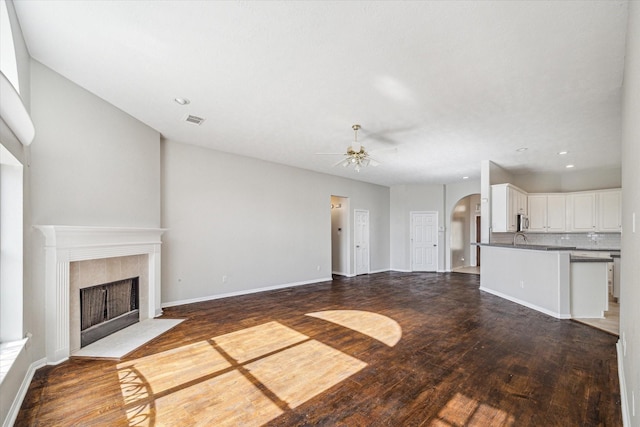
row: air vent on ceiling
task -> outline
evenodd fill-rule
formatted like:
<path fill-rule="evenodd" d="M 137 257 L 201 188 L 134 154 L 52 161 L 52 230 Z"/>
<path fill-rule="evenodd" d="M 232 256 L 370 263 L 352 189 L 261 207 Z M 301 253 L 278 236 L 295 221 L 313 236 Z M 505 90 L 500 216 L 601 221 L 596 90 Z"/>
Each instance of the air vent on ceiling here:
<path fill-rule="evenodd" d="M 203 118 L 191 115 L 187 115 L 184 119 L 186 122 L 197 125 L 201 125 L 204 121 L 205 119 Z"/>

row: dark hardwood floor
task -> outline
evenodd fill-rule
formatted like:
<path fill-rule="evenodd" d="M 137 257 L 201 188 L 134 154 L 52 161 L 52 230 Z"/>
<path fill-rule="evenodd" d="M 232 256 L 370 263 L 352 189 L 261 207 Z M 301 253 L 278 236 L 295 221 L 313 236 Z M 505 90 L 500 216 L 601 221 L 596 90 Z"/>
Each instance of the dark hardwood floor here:
<path fill-rule="evenodd" d="M 622 426 L 615 344 L 618 338 L 576 322 L 556 319 L 479 291 L 479 276 L 465 274 L 405 273 L 381 273 L 372 275 L 212 301 L 164 309 L 166 318 L 186 318 L 183 323 L 119 361 L 73 360 L 37 371 L 20 411 L 16 426 L 168 425 L 373 426 Z"/>

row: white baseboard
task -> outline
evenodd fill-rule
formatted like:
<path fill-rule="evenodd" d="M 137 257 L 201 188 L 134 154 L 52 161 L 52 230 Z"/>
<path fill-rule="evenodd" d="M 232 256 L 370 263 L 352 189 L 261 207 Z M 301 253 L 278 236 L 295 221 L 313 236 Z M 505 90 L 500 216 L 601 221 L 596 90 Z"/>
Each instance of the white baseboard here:
<path fill-rule="evenodd" d="M 543 313 L 558 319 L 571 319 L 571 314 L 561 314 L 539 306 L 530 303 L 500 292 L 480 286 L 480 290 L 494 295 L 510 301 L 526 307 Z"/>
<path fill-rule="evenodd" d="M 631 422 L 628 402 L 628 397 L 627 393 L 625 376 L 624 371 L 624 356 L 621 341 L 620 343 L 620 339 L 616 344 L 618 365 L 618 370 L 620 389 L 622 418 L 624 427 L 631 427 Z"/>
<path fill-rule="evenodd" d="M 426 271 L 414 271 L 410 269 L 390 269 L 385 271 L 388 271 L 406 273 L 414 273 L 412 272 L 419 273 L 443 273 L 447 272 L 446 270 Z"/>
<path fill-rule="evenodd" d="M 379 269 L 377 270 L 370 270 L 368 274 L 374 274 L 393 271 L 395 270 L 385 269 Z M 342 272 L 333 272 L 333 274 L 339 275 L 341 276 L 350 278 L 351 277 L 356 277 L 356 275 L 354 274 L 349 274 Z"/>
<path fill-rule="evenodd" d="M 263 287 L 244 290 L 220 294 L 212 295 L 190 299 L 175 301 L 165 302 L 161 304 L 162 308 L 188 304 L 207 301 L 225 298 L 229 297 L 238 296 L 280 289 L 311 284 L 324 282 L 333 280 L 331 276 L 327 278 L 320 278 L 307 281 L 295 282 L 286 284 Z"/>
<path fill-rule="evenodd" d="M 46 357 L 32 363 L 29 367 L 16 396 L 6 417 L 3 424 L 3 427 L 8 427 L 13 426 L 18 415 L 20 408 L 29 388 L 31 382 L 36 370 L 46 365 Z"/>

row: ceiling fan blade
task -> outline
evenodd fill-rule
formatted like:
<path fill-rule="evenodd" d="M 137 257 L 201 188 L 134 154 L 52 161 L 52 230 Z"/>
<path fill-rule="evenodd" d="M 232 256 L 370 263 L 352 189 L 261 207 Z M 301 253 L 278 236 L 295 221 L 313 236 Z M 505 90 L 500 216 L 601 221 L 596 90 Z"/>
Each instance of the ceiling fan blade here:
<path fill-rule="evenodd" d="M 345 166 L 346 166 L 350 163 L 349 162 L 347 158 L 344 158 L 332 165 L 332 167 L 335 167 L 340 165 Z"/>
<path fill-rule="evenodd" d="M 387 153 L 392 154 L 397 154 L 398 152 L 398 147 L 389 147 L 385 148 L 382 148 L 373 150 L 368 153 L 377 154 Z"/>
<path fill-rule="evenodd" d="M 375 140 L 384 144 L 395 146 L 402 144 L 397 140 L 399 135 L 412 131 L 418 127 L 414 125 L 400 127 L 383 129 L 374 132 L 370 132 L 365 128 L 362 129 L 362 137 L 363 141 L 370 140 Z"/>

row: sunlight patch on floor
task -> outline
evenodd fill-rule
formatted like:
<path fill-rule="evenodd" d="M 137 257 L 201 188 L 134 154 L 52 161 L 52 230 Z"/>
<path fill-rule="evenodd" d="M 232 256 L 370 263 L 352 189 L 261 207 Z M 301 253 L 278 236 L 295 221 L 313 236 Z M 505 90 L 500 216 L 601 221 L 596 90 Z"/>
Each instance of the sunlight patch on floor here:
<path fill-rule="evenodd" d="M 300 342 L 309 339 L 309 337 L 279 323 L 273 321 L 258 326 L 247 328 L 231 333 L 214 338 L 215 343 L 221 347 L 224 351 L 238 363 L 242 363 Z"/>
<path fill-rule="evenodd" d="M 278 416 L 284 412 L 243 375 L 240 371 L 234 370 L 155 400 L 156 426 L 167 425 L 175 425 L 190 426 L 196 425 L 221 426 L 260 426 Z M 172 420 L 168 424 L 162 420 Z"/>
<path fill-rule="evenodd" d="M 261 425 L 277 417 L 285 411 L 300 405 L 341 382 L 365 367 L 366 363 L 277 322 L 273 321 L 145 357 L 117 364 L 119 380 L 129 426 L 194 425 Z M 360 329 L 371 336 L 375 325 L 386 331 L 378 337 L 395 344 L 400 336 L 387 317 L 365 312 L 354 312 L 341 317 L 335 312 L 326 312 L 328 316 Z"/>
<path fill-rule="evenodd" d="M 279 398 L 288 403 L 290 408 L 294 408 L 344 380 L 364 368 L 367 364 L 359 360 L 322 343 L 312 340 L 257 361 L 246 365 L 249 372 L 276 394 Z"/>
<path fill-rule="evenodd" d="M 489 426 L 498 427 L 506 427 L 515 425 L 515 418 L 506 412 L 463 395 L 457 392 L 455 395 L 438 414 L 438 419 L 434 420 L 430 423 L 430 427 L 474 426 L 481 427 Z"/>
<path fill-rule="evenodd" d="M 126 404 L 161 393 L 189 382 L 220 371 L 232 365 L 207 342 L 203 341 L 192 344 L 157 354 L 118 364 L 117 368 L 123 397 Z"/>
<path fill-rule="evenodd" d="M 395 346 L 402 336 L 402 330 L 399 324 L 394 320 L 386 316 L 376 313 L 366 311 L 354 310 L 329 310 L 320 312 L 308 313 L 305 315 L 328 321 L 353 330 L 375 339 L 391 347 Z"/>

